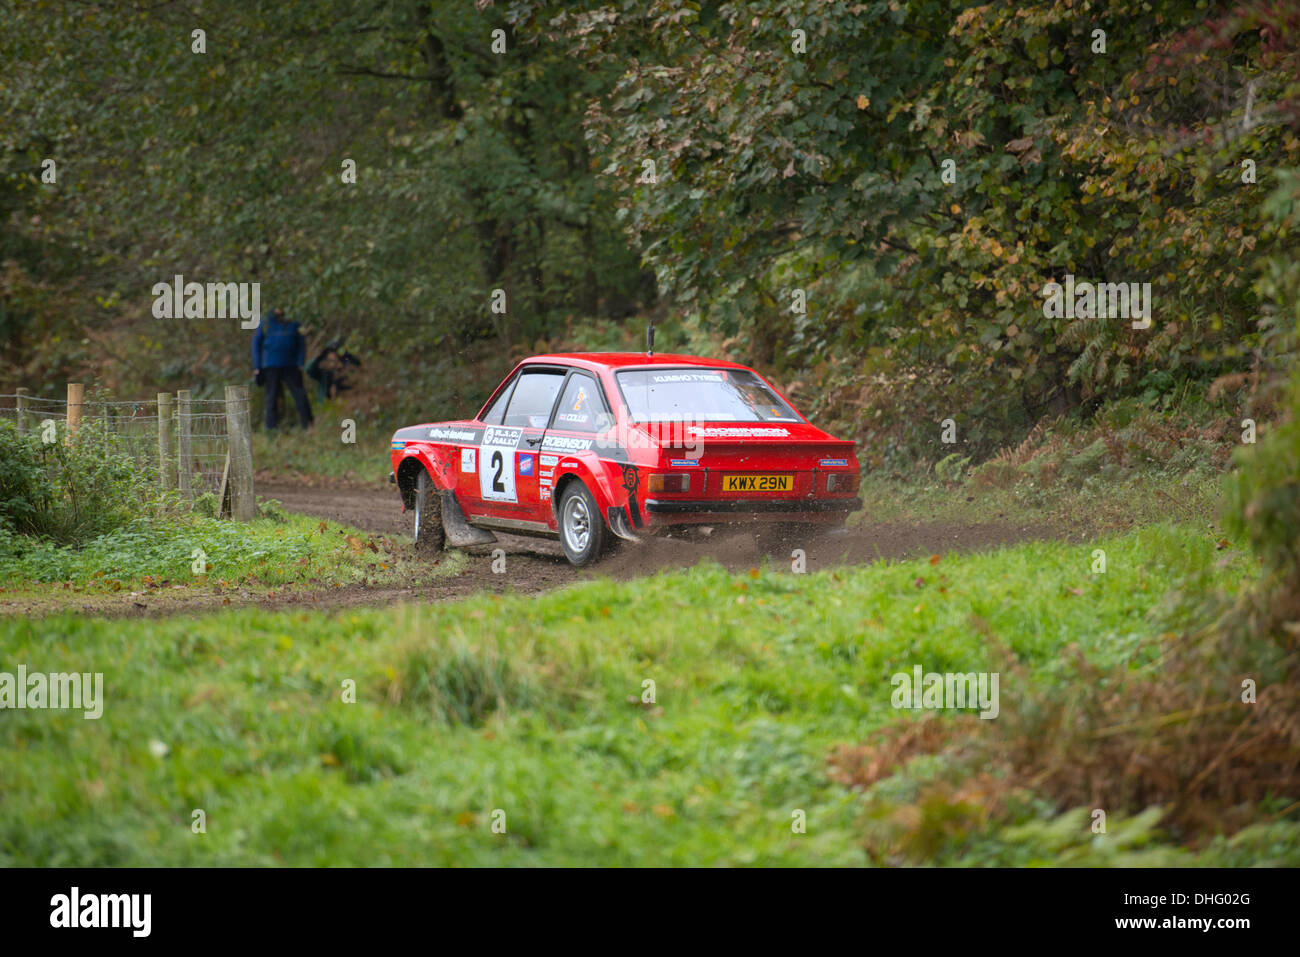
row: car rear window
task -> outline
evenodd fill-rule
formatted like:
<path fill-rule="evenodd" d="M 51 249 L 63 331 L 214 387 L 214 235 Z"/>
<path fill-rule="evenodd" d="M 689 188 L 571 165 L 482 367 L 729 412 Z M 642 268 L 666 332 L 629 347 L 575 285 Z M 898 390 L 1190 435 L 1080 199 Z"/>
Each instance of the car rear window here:
<path fill-rule="evenodd" d="M 743 369 L 673 368 L 619 370 L 616 379 L 633 421 L 643 422 L 672 420 L 734 422 L 799 422 L 799 415 L 754 373 Z"/>

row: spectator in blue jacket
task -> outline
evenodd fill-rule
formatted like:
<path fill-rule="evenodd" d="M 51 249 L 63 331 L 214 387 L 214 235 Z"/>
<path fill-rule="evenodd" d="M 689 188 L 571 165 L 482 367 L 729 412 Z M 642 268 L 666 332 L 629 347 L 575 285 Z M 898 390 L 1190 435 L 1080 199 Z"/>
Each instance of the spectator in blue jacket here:
<path fill-rule="evenodd" d="M 257 383 L 265 387 L 266 410 L 265 421 L 268 430 L 277 429 L 279 422 L 278 404 L 281 384 L 287 387 L 296 406 L 301 426 L 305 429 L 312 424 L 313 416 L 304 387 L 302 372 L 305 363 L 306 343 L 297 323 L 285 321 L 283 308 L 274 308 L 264 315 L 253 337 L 252 344 L 252 362 Z"/>

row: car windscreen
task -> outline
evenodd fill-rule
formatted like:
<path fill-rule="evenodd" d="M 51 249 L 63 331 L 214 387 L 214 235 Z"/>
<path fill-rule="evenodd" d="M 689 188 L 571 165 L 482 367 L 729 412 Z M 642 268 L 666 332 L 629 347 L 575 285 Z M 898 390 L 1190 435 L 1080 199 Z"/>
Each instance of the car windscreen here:
<path fill-rule="evenodd" d="M 647 422 L 671 420 L 733 422 L 799 422 L 799 416 L 754 373 L 745 369 L 670 368 L 620 370 L 615 376 L 633 422 Z"/>

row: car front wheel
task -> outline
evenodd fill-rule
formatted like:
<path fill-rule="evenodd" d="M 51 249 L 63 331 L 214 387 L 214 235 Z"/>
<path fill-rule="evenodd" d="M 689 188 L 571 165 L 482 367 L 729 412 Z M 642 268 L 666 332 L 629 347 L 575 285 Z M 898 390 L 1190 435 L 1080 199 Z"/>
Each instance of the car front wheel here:
<path fill-rule="evenodd" d="M 415 500 L 415 522 L 414 539 L 417 553 L 431 555 L 441 551 L 445 542 L 445 533 L 441 516 L 441 495 L 428 473 L 422 469 L 417 480 Z"/>
<path fill-rule="evenodd" d="M 558 512 L 558 520 L 561 544 L 567 558 L 575 567 L 583 567 L 594 561 L 601 553 L 607 542 L 609 535 L 594 497 L 587 487 L 579 481 L 575 481 L 566 487 L 561 497 Z"/>

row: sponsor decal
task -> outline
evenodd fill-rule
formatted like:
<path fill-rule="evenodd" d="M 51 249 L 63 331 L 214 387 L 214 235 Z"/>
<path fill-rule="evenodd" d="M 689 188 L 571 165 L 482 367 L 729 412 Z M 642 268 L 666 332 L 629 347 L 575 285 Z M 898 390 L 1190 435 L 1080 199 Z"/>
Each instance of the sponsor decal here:
<path fill-rule="evenodd" d="M 540 481 L 540 486 L 543 488 L 549 488 L 552 484 L 552 480 L 548 478 L 542 478 Z"/>
<path fill-rule="evenodd" d="M 550 468 L 555 466 L 558 462 L 558 457 L 554 455 L 546 455 L 544 454 L 540 456 L 540 465 L 544 468 Z"/>
<path fill-rule="evenodd" d="M 628 464 L 621 465 L 623 487 L 628 495 L 628 506 L 634 527 L 638 528 L 642 527 L 642 521 L 636 497 L 639 486 L 639 473 L 635 466 Z"/>
<path fill-rule="evenodd" d="M 461 471 L 464 473 L 474 473 L 476 470 L 476 454 L 477 450 L 473 448 L 466 448 L 461 450 Z"/>
<path fill-rule="evenodd" d="M 589 450 L 593 444 L 593 440 L 561 436 L 555 436 L 548 434 L 543 438 L 542 449 L 546 451 L 572 452 Z"/>
<path fill-rule="evenodd" d="M 526 477 L 534 475 L 534 455 L 531 453 L 521 453 L 518 458 L 518 475 Z"/>
<path fill-rule="evenodd" d="M 847 467 L 848 463 L 848 459 L 821 459 L 819 463 L 820 467 Z"/>
<path fill-rule="evenodd" d="M 733 438 L 756 437 L 785 436 L 789 435 L 789 431 L 782 427 L 757 428 L 753 427 L 708 427 L 688 426 L 687 431 L 692 435 L 707 438 Z"/>
<path fill-rule="evenodd" d="M 516 472 L 509 464 L 515 460 L 515 448 L 523 433 L 522 429 L 489 427 L 485 430 L 483 443 L 481 447 L 483 467 L 479 470 L 480 492 L 484 500 L 514 503 L 518 501 L 515 482 Z"/>
<path fill-rule="evenodd" d="M 476 436 L 475 432 L 471 431 L 438 427 L 429 428 L 429 438 L 441 441 L 470 442 L 475 441 Z"/>
<path fill-rule="evenodd" d="M 489 446 L 508 447 L 513 448 L 517 446 L 523 434 L 523 430 L 518 428 L 508 428 L 489 426 L 484 432 L 481 444 L 485 447 Z"/>
<path fill-rule="evenodd" d="M 542 471 L 539 473 L 541 478 L 547 479 L 552 477 L 554 473 L 554 470 L 549 470 L 545 471 Z"/>
<path fill-rule="evenodd" d="M 540 491 L 540 501 L 544 502 L 550 500 L 551 496 L 551 488 L 542 488 Z"/>
<path fill-rule="evenodd" d="M 678 468 L 683 468 L 696 467 L 700 464 L 698 459 L 671 459 L 670 462 L 671 467 Z"/>
<path fill-rule="evenodd" d="M 709 371 L 702 372 L 683 372 L 655 374 L 651 376 L 651 382 L 658 384 L 689 382 L 713 382 L 721 378 L 722 373 Z"/>
<path fill-rule="evenodd" d="M 407 444 L 403 441 L 393 441 L 391 445 L 391 449 L 400 451 L 404 449 Z"/>

